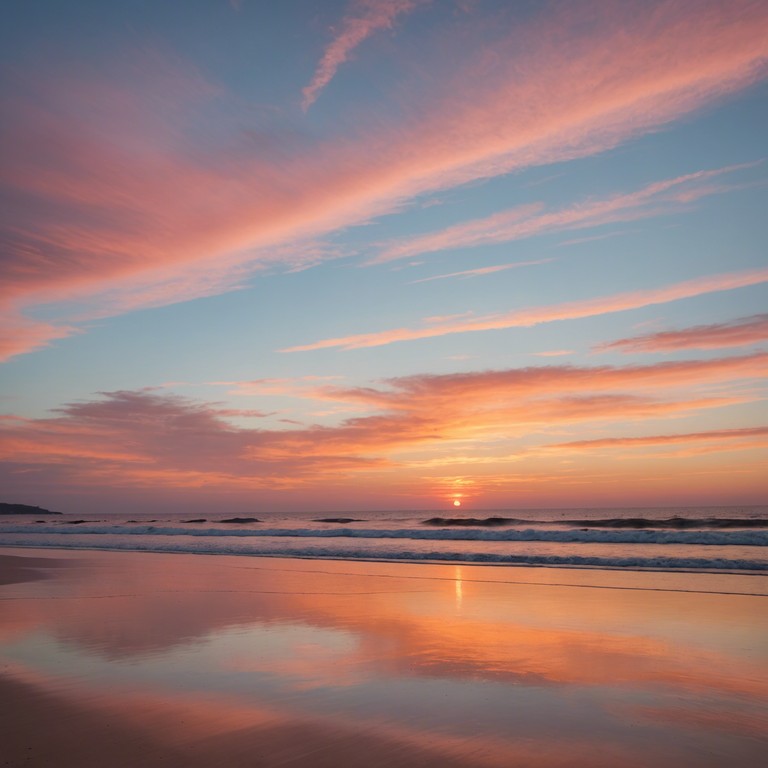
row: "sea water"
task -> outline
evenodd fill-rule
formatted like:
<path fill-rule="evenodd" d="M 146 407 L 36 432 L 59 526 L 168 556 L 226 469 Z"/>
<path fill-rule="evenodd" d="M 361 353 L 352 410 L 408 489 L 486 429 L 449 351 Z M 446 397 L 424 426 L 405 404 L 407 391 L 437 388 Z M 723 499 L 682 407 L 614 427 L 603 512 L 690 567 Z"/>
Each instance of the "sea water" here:
<path fill-rule="evenodd" d="M 0 546 L 44 547 L 369 560 L 504 564 L 511 565 L 760 573 L 768 570 L 768 507 L 719 507 L 517 510 L 473 510 L 470 518 L 466 513 L 411 511 L 371 511 L 352 513 L 286 513 L 260 509 L 248 514 L 259 522 L 233 521 L 231 515 L 213 512 L 202 517 L 183 512 L 159 515 L 92 515 L 82 520 L 69 516 L 10 516 L 0 519 Z"/>

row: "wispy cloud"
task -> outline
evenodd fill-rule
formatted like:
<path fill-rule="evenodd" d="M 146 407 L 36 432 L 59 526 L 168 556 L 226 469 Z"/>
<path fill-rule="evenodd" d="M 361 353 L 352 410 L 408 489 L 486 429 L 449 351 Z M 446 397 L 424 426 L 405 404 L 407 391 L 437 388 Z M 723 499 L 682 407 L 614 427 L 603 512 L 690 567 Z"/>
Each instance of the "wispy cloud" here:
<path fill-rule="evenodd" d="M 432 276 L 411 281 L 410 284 L 422 283 L 440 279 L 459 278 L 469 278 L 487 275 L 511 269 L 542 264 L 553 261 L 555 259 L 549 258 L 545 259 L 533 260 L 479 268 Z"/>
<path fill-rule="evenodd" d="M 565 247 L 608 239 L 636 232 L 639 230 L 620 230 L 616 231 L 571 239 L 558 243 L 558 247 Z"/>
<path fill-rule="evenodd" d="M 740 446 L 753 447 L 757 438 L 762 446 L 765 442 L 762 438 L 768 437 L 768 426 L 749 427 L 690 433 L 627 437 L 614 437 L 559 443 L 547 446 L 546 450 L 566 451 L 570 452 L 609 449 L 642 448 L 646 447 L 665 446 L 671 444 L 734 441 Z"/>
<path fill-rule="evenodd" d="M 575 366 L 571 365 L 539 366 L 492 371 L 400 377 L 388 380 L 389 388 L 356 388 L 322 387 L 319 391 L 329 398 L 349 402 L 358 402 L 379 408 L 402 410 L 431 408 L 439 412 L 455 409 L 481 411 L 502 401 L 513 405 L 523 398 L 586 393 L 599 393 L 642 389 L 661 390 L 668 387 L 688 387 L 697 384 L 761 377 L 768 372 L 768 352 L 719 358 L 708 360 L 673 361 L 644 365 L 620 366 Z"/>
<path fill-rule="evenodd" d="M 13 307 L 8 307 L 4 313 L 0 313 L 0 362 L 12 357 L 46 347 L 54 340 L 66 338 L 81 331 L 75 326 L 67 323 L 55 324 L 28 319 L 13 311 Z"/>
<path fill-rule="evenodd" d="M 616 340 L 597 345 L 594 349 L 601 352 L 608 351 L 635 352 L 672 352 L 688 349 L 715 349 L 736 347 L 754 344 L 768 340 L 768 314 L 760 314 L 723 323 L 696 326 L 674 331 L 664 331 Z"/>
<path fill-rule="evenodd" d="M 465 248 L 523 239 L 546 233 L 594 227 L 673 213 L 697 199 L 730 190 L 731 186 L 712 184 L 710 179 L 752 167 L 756 164 L 741 164 L 713 170 L 702 171 L 650 184 L 635 192 L 590 200 L 559 210 L 546 212 L 542 203 L 521 206 L 486 217 L 455 225 L 429 234 L 392 242 L 384 247 L 369 263 L 376 264 L 449 249 Z"/>
<path fill-rule="evenodd" d="M 534 326 L 542 323 L 583 318 L 629 310 L 768 282 L 768 268 L 756 270 L 721 274 L 699 278 L 654 289 L 621 293 L 599 298 L 520 310 L 502 314 L 479 316 L 467 321 L 432 324 L 421 328 L 400 328 L 371 333 L 353 335 L 322 340 L 309 344 L 294 346 L 281 350 L 285 352 L 298 352 L 337 347 L 348 350 L 357 348 L 381 346 L 391 343 L 437 337 L 451 334 Z"/>
<path fill-rule="evenodd" d="M 307 397 L 309 391 L 325 383 L 345 378 L 343 376 L 337 375 L 320 376 L 316 375 L 308 375 L 300 377 L 269 378 L 235 381 L 219 381 L 209 382 L 210 385 L 226 387 L 228 394 L 239 396 L 262 396 L 267 395 L 276 396 Z"/>
<path fill-rule="evenodd" d="M 411 11 L 426 0 L 352 0 L 348 14 L 340 21 L 338 33 L 326 48 L 310 83 L 302 91 L 302 106 L 305 111 L 315 102 L 324 88 L 331 82 L 340 66 L 347 61 L 354 49 L 379 30 L 392 28 L 396 18 Z"/>
<path fill-rule="evenodd" d="M 80 486 L 201 488 L 290 488 L 404 466 L 398 458 L 405 451 L 432 446 L 445 450 L 472 441 L 475 454 L 483 444 L 492 455 L 494 440 L 521 438 L 579 423 L 596 424 L 669 417 L 746 402 L 744 398 L 711 395 L 702 389 L 726 381 L 744 380 L 767 374 L 768 354 L 631 366 L 552 366 L 440 375 L 420 375 L 392 379 L 377 387 L 334 387 L 320 382 L 306 397 L 363 406 L 372 414 L 348 419 L 333 427 L 291 425 L 283 430 L 236 426 L 227 420 L 233 416 L 264 417 L 263 411 L 233 409 L 151 390 L 107 392 L 95 400 L 66 404 L 48 419 L 0 418 L 0 455 L 9 484 L 44 483 L 50 487 Z"/>
<path fill-rule="evenodd" d="M 0 306 L 7 334 L 4 354 L 19 354 L 70 334 L 83 320 L 240 288 L 252 271 L 276 264 L 295 269 L 294 247 L 396 210 L 413 198 L 504 173 L 602 152 L 691 113 L 764 78 L 768 6 L 748 0 L 660 0 L 654 2 L 543 4 L 522 21 L 513 11 L 501 14 L 493 37 L 473 13 L 435 32 L 427 47 L 408 50 L 409 64 L 428 76 L 383 95 L 380 108 L 320 137 L 267 122 L 263 131 L 244 131 L 254 118 L 235 96 L 177 57 L 127 50 L 84 71 L 76 65 L 30 68 L 6 77 L 6 116 L 2 124 L 3 144 L 12 148 L 1 171 L 5 251 L 0 270 Z M 646 204 L 603 200 L 603 214 L 592 205 L 589 221 L 626 217 L 630 206 L 646 213 L 651 195 L 664 207 L 675 193 L 683 206 L 683 187 L 641 191 Z M 547 226 L 578 227 L 577 214 L 521 210 L 495 223 L 498 236 L 553 215 Z M 389 256 L 399 258 L 430 243 L 390 243 Z M 484 236 L 480 229 L 462 235 L 480 244 Z M 34 311 L 46 306 L 46 323 L 35 319 Z"/>

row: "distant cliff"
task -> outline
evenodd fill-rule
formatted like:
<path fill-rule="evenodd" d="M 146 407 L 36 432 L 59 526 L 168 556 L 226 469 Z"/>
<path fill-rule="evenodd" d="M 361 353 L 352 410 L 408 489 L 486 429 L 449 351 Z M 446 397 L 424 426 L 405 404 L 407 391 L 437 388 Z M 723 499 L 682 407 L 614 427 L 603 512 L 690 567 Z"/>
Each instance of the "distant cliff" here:
<path fill-rule="evenodd" d="M 52 511 L 36 506 L 22 504 L 0 503 L 0 515 L 61 515 L 62 513 Z"/>

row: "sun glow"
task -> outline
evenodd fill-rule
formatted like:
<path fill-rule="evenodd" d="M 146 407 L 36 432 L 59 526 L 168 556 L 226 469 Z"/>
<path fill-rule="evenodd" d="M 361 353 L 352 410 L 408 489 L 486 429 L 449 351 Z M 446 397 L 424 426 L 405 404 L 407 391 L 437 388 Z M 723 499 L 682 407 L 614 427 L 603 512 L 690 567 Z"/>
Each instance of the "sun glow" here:
<path fill-rule="evenodd" d="M 457 499 L 453 501 L 453 506 L 456 507 L 460 507 L 461 505 L 461 501 Z"/>

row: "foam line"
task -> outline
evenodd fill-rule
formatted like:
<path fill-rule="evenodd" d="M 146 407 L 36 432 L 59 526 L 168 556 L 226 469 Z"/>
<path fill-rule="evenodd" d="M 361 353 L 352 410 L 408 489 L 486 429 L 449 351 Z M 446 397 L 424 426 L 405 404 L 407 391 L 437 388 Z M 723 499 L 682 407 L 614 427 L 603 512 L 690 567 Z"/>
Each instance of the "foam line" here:
<path fill-rule="evenodd" d="M 73 528 L 62 526 L 25 526 L 3 525 L 0 533 L 68 536 L 72 535 L 169 536 L 185 536 L 199 538 L 294 538 L 327 539 L 347 538 L 354 539 L 384 539 L 507 542 L 547 542 L 604 544 L 652 544 L 732 546 L 746 546 L 757 547 L 768 546 L 768 531 L 714 531 L 694 530 L 676 531 L 654 530 L 550 530 L 537 528 L 494 530 L 464 528 L 458 529 L 368 529 L 346 528 L 323 529 L 315 528 L 197 528 L 150 526 L 80 526 Z"/>

